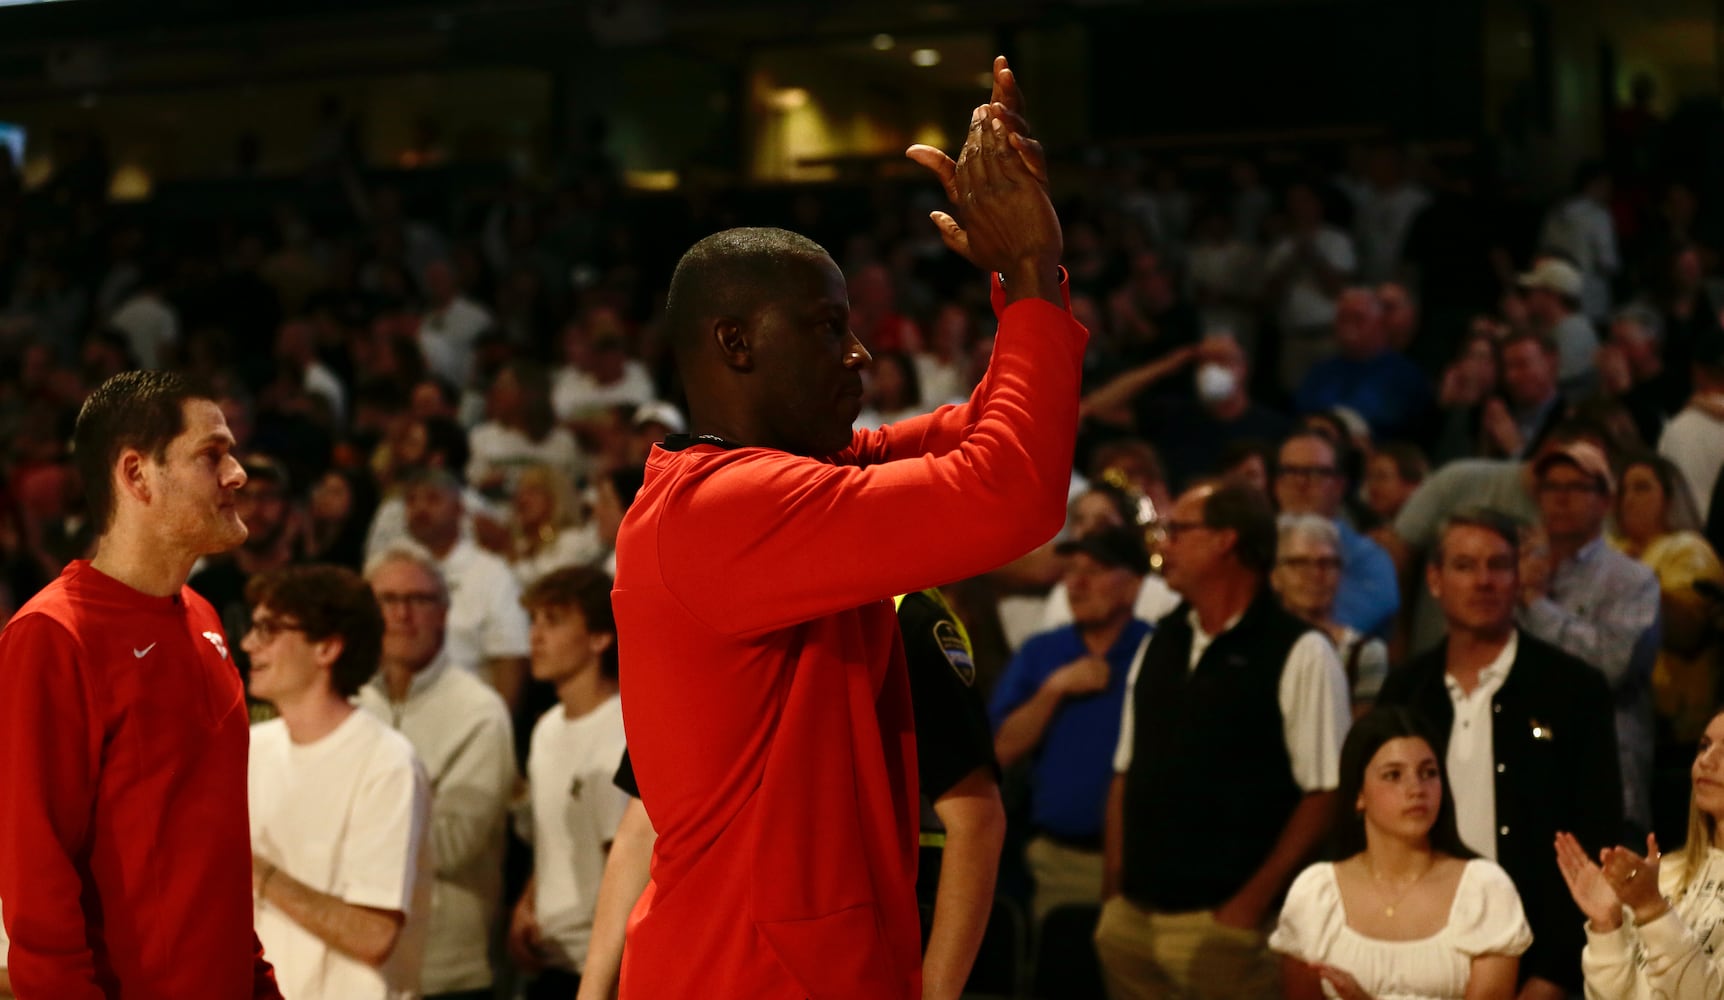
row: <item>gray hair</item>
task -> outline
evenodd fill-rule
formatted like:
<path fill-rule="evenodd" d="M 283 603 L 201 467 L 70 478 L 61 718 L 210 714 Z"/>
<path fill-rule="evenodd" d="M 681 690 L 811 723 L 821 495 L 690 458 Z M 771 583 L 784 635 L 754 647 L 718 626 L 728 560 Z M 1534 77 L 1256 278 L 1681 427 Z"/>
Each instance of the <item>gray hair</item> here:
<path fill-rule="evenodd" d="M 1277 517 L 1277 552 L 1285 550 L 1292 541 L 1302 539 L 1321 543 L 1330 547 L 1338 557 L 1342 556 L 1339 531 L 1332 519 L 1314 514 L 1296 514 L 1284 513 Z"/>
<path fill-rule="evenodd" d="M 385 566 L 397 563 L 407 563 L 419 567 L 430 576 L 441 596 L 443 604 L 447 606 L 450 602 L 450 594 L 447 579 L 440 565 L 420 546 L 407 542 L 396 542 L 366 561 L 363 575 L 367 583 L 371 583 L 375 575 Z"/>

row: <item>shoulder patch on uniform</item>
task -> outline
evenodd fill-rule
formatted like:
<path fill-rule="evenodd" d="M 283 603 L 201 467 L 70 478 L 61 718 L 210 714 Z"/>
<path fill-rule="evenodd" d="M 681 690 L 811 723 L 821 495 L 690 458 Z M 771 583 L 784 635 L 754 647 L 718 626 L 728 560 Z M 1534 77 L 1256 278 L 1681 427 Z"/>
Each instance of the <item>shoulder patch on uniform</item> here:
<path fill-rule="evenodd" d="M 954 623 L 948 620 L 941 620 L 934 625 L 932 632 L 935 640 L 949 664 L 961 682 L 968 687 L 973 686 L 975 678 L 975 667 L 970 647 L 962 633 Z"/>

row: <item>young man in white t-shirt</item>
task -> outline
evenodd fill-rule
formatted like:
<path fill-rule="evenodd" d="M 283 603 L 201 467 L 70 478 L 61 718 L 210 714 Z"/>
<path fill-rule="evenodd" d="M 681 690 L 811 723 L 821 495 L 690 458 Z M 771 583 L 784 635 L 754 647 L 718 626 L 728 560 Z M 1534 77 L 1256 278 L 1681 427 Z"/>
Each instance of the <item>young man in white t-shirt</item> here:
<path fill-rule="evenodd" d="M 573 997 L 585 959 L 606 858 L 629 799 L 611 780 L 625 743 L 617 676 L 618 667 L 610 576 L 592 568 L 572 567 L 546 574 L 527 589 L 520 601 L 531 617 L 531 670 L 534 678 L 555 685 L 560 703 L 545 713 L 534 727 L 527 764 L 528 794 L 518 817 L 519 833 L 533 845 L 533 874 L 514 909 L 508 942 L 518 966 L 536 976 L 526 991 L 527 1000 Z"/>
<path fill-rule="evenodd" d="M 305 1000 L 404 1000 L 420 996 L 420 974 L 433 880 L 428 834 L 431 802 L 430 784 L 409 740 L 349 702 L 378 666 L 384 629 L 381 610 L 367 583 L 352 571 L 332 566 L 290 566 L 255 577 L 246 588 L 253 624 L 241 643 L 252 659 L 251 694 L 273 705 L 280 717 L 252 728 L 248 788 L 253 856 L 256 929 L 286 995 Z"/>

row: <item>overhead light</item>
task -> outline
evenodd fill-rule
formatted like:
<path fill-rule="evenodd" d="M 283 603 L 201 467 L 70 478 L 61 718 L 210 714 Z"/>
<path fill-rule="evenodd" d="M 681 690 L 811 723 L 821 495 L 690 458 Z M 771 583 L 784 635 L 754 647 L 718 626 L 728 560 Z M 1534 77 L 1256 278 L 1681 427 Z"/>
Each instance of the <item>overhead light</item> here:
<path fill-rule="evenodd" d="M 938 50 L 930 48 L 915 49 L 911 54 L 910 59 L 913 64 L 920 67 L 930 67 L 940 64 L 941 56 Z"/>
<path fill-rule="evenodd" d="M 871 42 L 871 47 L 877 51 L 887 51 L 891 49 L 895 46 L 896 42 L 893 36 L 887 33 L 879 33 L 874 36 Z"/>
<path fill-rule="evenodd" d="M 809 103 L 810 95 L 806 89 L 798 87 L 787 87 L 774 90 L 768 96 L 768 103 L 773 107 L 782 111 L 791 111 L 804 107 Z"/>

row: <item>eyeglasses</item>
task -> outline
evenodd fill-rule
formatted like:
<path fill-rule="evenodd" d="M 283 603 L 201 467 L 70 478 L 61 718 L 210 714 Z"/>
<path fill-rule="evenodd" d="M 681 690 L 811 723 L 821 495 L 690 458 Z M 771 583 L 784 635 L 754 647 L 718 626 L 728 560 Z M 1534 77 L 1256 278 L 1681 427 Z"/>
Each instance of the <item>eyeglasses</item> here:
<path fill-rule="evenodd" d="M 402 607 L 412 611 L 422 610 L 443 605 L 444 601 L 443 596 L 437 592 L 423 591 L 411 591 L 407 592 L 376 592 L 375 596 L 381 608 Z"/>
<path fill-rule="evenodd" d="M 1341 567 L 1341 560 L 1335 556 L 1290 556 L 1278 560 L 1279 565 L 1291 569 L 1303 571 L 1312 570 L 1323 572 L 1338 572 Z"/>
<path fill-rule="evenodd" d="M 289 632 L 304 632 L 305 628 L 302 624 L 266 617 L 253 618 L 250 628 L 250 632 L 256 635 L 260 641 L 266 644 L 270 642 L 279 634 Z"/>
<path fill-rule="evenodd" d="M 1284 477 L 1293 478 L 1322 479 L 1333 477 L 1338 473 L 1334 466 L 1282 465 L 1277 468 L 1277 474 Z"/>

